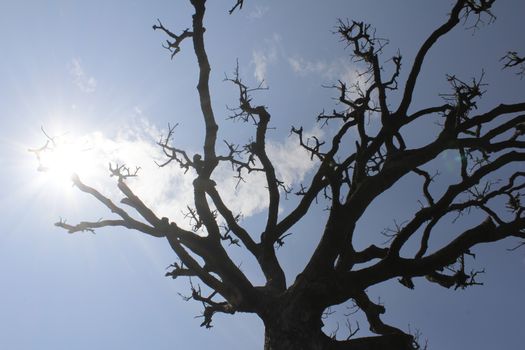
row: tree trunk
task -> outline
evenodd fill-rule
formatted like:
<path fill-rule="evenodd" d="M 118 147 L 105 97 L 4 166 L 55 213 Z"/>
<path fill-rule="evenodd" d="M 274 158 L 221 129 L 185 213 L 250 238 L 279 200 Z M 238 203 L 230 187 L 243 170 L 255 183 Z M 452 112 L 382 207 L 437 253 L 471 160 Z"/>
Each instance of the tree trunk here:
<path fill-rule="evenodd" d="M 418 349 L 412 336 L 402 333 L 391 334 L 338 341 L 326 335 L 322 330 L 323 325 L 322 314 L 325 307 L 314 302 L 320 300 L 319 295 L 312 294 L 305 289 L 300 291 L 292 297 L 282 299 L 268 308 L 266 313 L 260 315 L 265 325 L 265 335 L 264 350 L 411 350 Z"/>
<path fill-rule="evenodd" d="M 265 333 L 265 341 L 264 350 L 412 350 L 417 349 L 411 336 L 403 334 L 392 334 L 380 336 L 366 337 L 343 341 L 335 341 L 323 333 L 320 329 L 316 330 L 302 329 L 296 325 L 289 325 L 283 328 L 271 327 L 267 327 Z"/>
<path fill-rule="evenodd" d="M 317 301 L 316 296 L 304 295 L 304 290 L 300 290 L 300 292 L 289 298 L 283 299 L 273 305 L 272 309 L 263 318 L 265 325 L 265 350 L 319 350 L 328 349 L 327 347 L 330 342 L 330 338 L 323 333 L 321 329 L 323 325 L 321 320 L 323 308 L 315 305 L 313 301 Z M 310 299 L 310 303 L 305 301 Z"/>
<path fill-rule="evenodd" d="M 414 338 L 412 336 L 404 334 L 389 334 L 387 335 L 358 338 L 351 340 L 335 342 L 330 345 L 327 349 L 334 350 L 412 350 L 419 349 L 419 346 L 414 342 Z"/>
<path fill-rule="evenodd" d="M 266 328 L 265 333 L 265 341 L 264 350 L 320 350 L 329 349 L 330 339 L 324 334 L 320 330 L 316 331 L 312 331 L 306 328 L 302 329 L 296 325 L 288 325 L 287 329 L 276 326 Z"/>

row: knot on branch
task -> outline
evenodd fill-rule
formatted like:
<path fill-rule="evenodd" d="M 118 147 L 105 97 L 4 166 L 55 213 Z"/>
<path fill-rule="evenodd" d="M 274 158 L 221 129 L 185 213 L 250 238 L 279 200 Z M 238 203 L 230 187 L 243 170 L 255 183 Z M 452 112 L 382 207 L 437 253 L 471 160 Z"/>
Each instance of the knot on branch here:
<path fill-rule="evenodd" d="M 206 191 L 216 186 L 216 182 L 214 180 L 205 178 L 198 177 L 193 181 L 193 185 L 195 189 Z"/>

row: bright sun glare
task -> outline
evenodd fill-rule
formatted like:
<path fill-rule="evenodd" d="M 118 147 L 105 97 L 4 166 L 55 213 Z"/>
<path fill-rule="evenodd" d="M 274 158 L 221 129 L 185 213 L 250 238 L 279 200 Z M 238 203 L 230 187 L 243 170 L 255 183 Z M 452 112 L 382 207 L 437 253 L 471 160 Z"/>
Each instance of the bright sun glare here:
<path fill-rule="evenodd" d="M 66 134 L 58 136 L 49 136 L 44 132 L 47 138 L 46 142 L 42 147 L 28 150 L 36 155 L 38 162 L 38 171 L 44 174 L 47 181 L 64 189 L 67 187 L 70 188 L 72 183 L 71 178 L 73 174 L 78 174 L 83 178 L 92 176 L 97 166 L 97 161 L 93 146 L 86 137 L 76 137 Z"/>

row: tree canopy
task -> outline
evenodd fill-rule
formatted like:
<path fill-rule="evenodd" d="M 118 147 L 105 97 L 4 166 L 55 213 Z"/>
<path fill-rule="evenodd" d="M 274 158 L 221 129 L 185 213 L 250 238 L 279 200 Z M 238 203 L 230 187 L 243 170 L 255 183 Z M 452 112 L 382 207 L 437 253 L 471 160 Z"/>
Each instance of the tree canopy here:
<path fill-rule="evenodd" d="M 482 271 L 470 267 L 476 245 L 514 238 L 518 248 L 525 237 L 525 216 L 522 201 L 525 175 L 524 168 L 525 101 L 478 107 L 487 88 L 483 73 L 472 79 L 451 74 L 446 77 L 450 89 L 442 93 L 442 104 L 423 105 L 417 101 L 418 80 L 433 47 L 456 26 L 467 25 L 473 30 L 496 18 L 492 10 L 495 0 L 457 0 L 442 24 L 431 33 L 419 48 L 412 62 L 405 62 L 401 54 L 383 57 L 387 41 L 366 22 L 340 19 L 335 31 L 360 69 L 352 81 L 341 79 L 328 86 L 336 98 L 337 106 L 316 116 L 323 135 L 312 135 L 301 126 L 291 126 L 291 133 L 315 166 L 304 182 L 293 187 L 281 179 L 267 146 L 267 137 L 273 116 L 270 107 L 257 103 L 257 95 L 267 89 L 263 82 L 252 87 L 243 79 L 238 67 L 225 79 L 238 94 L 237 105 L 228 108 L 231 120 L 254 125 L 246 143 L 220 142 L 220 128 L 231 128 L 229 122 L 219 122 L 213 107 L 210 80 L 211 67 L 205 45 L 206 0 L 190 0 L 194 12 L 190 28 L 177 31 L 160 20 L 152 26 L 167 39 L 164 45 L 175 65 L 180 55 L 195 54 L 198 74 L 197 95 L 201 111 L 203 141 L 201 153 L 191 154 L 177 143 L 175 125 L 157 143 L 166 156 L 160 167 L 181 167 L 192 180 L 193 201 L 183 208 L 187 222 L 159 216 L 134 191 L 127 181 L 141 173 L 124 165 L 112 164 L 108 167 L 122 198 L 119 203 L 75 175 L 71 178 L 77 189 L 90 195 L 113 214 L 113 218 L 72 223 L 60 220 L 55 225 L 73 233 L 118 226 L 136 230 L 153 237 L 166 239 L 177 258 L 165 275 L 174 278 L 189 277 L 191 293 L 187 298 L 203 304 L 202 326 L 210 328 L 215 314 L 255 313 L 265 324 L 265 349 L 412 349 L 420 346 L 403 325 L 391 325 L 381 319 L 387 307 L 369 298 L 367 289 L 395 278 L 406 288 L 414 289 L 416 280 L 423 280 L 446 288 L 461 289 L 480 284 L 479 275 Z M 409 176 L 420 193 L 419 207 L 405 220 L 382 232 L 362 232 L 358 223 L 379 198 L 386 195 Z M 225 163 L 241 186 L 252 186 L 252 174 L 263 175 L 267 203 L 261 227 L 244 226 L 241 212 L 234 212 L 217 184 L 216 171 Z M 323 332 L 323 321 L 328 309 L 346 302 L 365 314 L 369 329 L 377 336 L 341 339 Z M 286 278 L 285 268 L 277 252 L 291 236 L 314 235 L 318 243 L 301 272 L 291 280 Z M 265 278 L 261 285 L 240 267 L 233 252 L 240 249 L 256 261 Z M 307 214 L 320 205 L 327 210 L 318 218 L 325 223 L 321 232 L 294 231 Z M 502 66 L 524 75 L 524 57 L 510 48 L 502 57 Z M 457 174 L 442 177 L 440 157 L 452 153 L 457 161 Z M 41 154 L 53 151 L 54 137 L 46 134 L 47 141 L 42 147 L 30 150 L 40 159 Z M 475 217 L 480 214 L 484 217 L 469 226 L 449 224 L 466 216 Z M 422 141 L 416 137 L 422 127 L 431 130 L 433 135 Z M 244 1 L 239 0 L 228 10 L 233 17 L 242 9 Z M 382 245 L 375 243 L 378 234 L 384 241 Z M 286 211 L 282 210 L 283 201 L 289 201 Z M 362 241 L 371 242 L 361 250 Z"/>

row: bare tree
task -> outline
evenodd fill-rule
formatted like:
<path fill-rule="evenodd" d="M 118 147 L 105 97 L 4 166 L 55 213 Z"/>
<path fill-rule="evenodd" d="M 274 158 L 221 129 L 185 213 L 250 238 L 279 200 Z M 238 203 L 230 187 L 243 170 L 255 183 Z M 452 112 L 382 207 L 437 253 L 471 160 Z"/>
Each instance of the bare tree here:
<path fill-rule="evenodd" d="M 467 18 L 473 18 L 477 26 L 482 20 L 493 20 L 491 8 L 495 0 L 456 0 L 445 22 L 429 35 L 419 49 L 410 67 L 406 81 L 399 82 L 402 58 L 398 55 L 382 63 L 381 54 L 385 42 L 377 37 L 368 23 L 340 20 L 337 32 L 352 51 L 352 58 L 363 65 L 366 84 L 350 86 L 343 82 L 336 83 L 341 110 L 318 115 L 318 122 L 337 125 L 335 133 L 324 141 L 304 136 L 302 128 L 291 128 L 300 144 L 318 163 L 309 183 L 293 191 L 279 179 L 265 146 L 270 114 L 265 106 L 255 104 L 251 95 L 253 90 L 243 82 L 237 71 L 227 79 L 239 91 L 239 104 L 233 111 L 235 119 L 254 122 L 254 140 L 242 147 L 227 143 L 224 154 L 218 154 L 218 126 L 211 103 L 209 84 L 210 68 L 204 41 L 205 0 L 190 0 L 195 11 L 191 27 L 176 35 L 160 22 L 152 27 L 168 36 L 166 47 L 174 57 L 186 41 L 191 41 L 198 63 L 198 95 L 205 125 L 203 153 L 192 156 L 172 143 L 173 127 L 158 144 L 167 156 L 164 167 L 173 162 L 195 175 L 193 183 L 194 202 L 186 208 L 194 230 L 183 229 L 180 223 L 156 215 L 126 184 L 127 177 L 138 175 L 124 166 L 115 166 L 110 169 L 124 198 L 119 205 L 75 175 L 73 182 L 79 190 L 89 194 L 108 208 L 118 218 L 73 224 L 62 221 L 55 224 L 73 233 L 111 226 L 121 226 L 166 239 L 179 259 L 166 275 L 174 278 L 189 277 L 192 292 L 188 298 L 204 304 L 202 327 L 210 327 L 214 313 L 256 313 L 265 324 L 265 350 L 320 349 L 413 349 L 418 347 L 413 336 L 381 320 L 385 307 L 371 300 L 367 292 L 368 287 L 396 278 L 406 287 L 414 288 L 413 278 L 421 277 L 446 288 L 463 288 L 480 283 L 476 279 L 479 272 L 466 268 L 473 246 L 512 237 L 525 239 L 525 217 L 522 202 L 525 172 L 515 170 L 525 159 L 524 147 L 525 103 L 500 104 L 483 112 L 477 112 L 477 101 L 482 97 L 484 86 L 481 78 L 468 81 L 449 75 L 450 92 L 443 95 L 444 103 L 414 111 L 412 106 L 417 80 L 428 52 L 438 40 Z M 389 231 L 389 240 L 383 247 L 372 245 L 360 251 L 353 248 L 357 223 L 374 200 L 410 173 L 421 177 L 421 208 L 406 222 Z M 238 179 L 251 172 L 264 173 L 269 201 L 264 227 L 250 233 L 225 203 L 213 179 L 215 170 L 221 162 L 230 163 Z M 316 249 L 301 273 L 289 283 L 275 252 L 292 228 L 305 217 L 318 198 L 328 203 L 328 215 Z M 339 340 L 322 333 L 323 314 L 328 307 L 351 301 L 366 315 L 370 329 L 378 336 Z M 453 239 L 443 246 L 429 249 L 429 241 L 442 219 L 455 213 L 459 215 L 475 210 L 484 212 L 487 218 L 464 231 L 458 229 Z M 458 153 L 461 165 L 457 180 L 438 191 L 433 189 L 432 161 L 446 150 Z M 231 244 L 241 246 L 256 259 L 267 282 L 257 287 L 236 264 L 229 253 Z M 423 119 L 439 123 L 439 132 L 423 146 L 410 148 L 405 136 L 414 133 L 414 123 Z M 279 213 L 283 194 L 297 194 L 296 206 L 288 213 Z M 502 59 L 508 68 L 523 65 L 523 59 L 512 50 Z M 408 258 L 400 253 L 409 241 L 417 243 L 417 252 Z M 367 122 L 372 115 L 380 126 L 373 130 Z M 141 220 L 134 218 L 125 208 L 131 208 L 141 215 Z M 388 100 L 393 89 L 400 92 L 398 100 Z M 51 138 L 45 147 L 33 150 L 38 155 L 54 142 Z M 238 0 L 230 12 L 241 9 L 244 2 Z M 349 142 L 351 129 L 357 130 L 355 142 Z M 504 181 L 494 180 L 503 173 L 507 175 Z"/>

